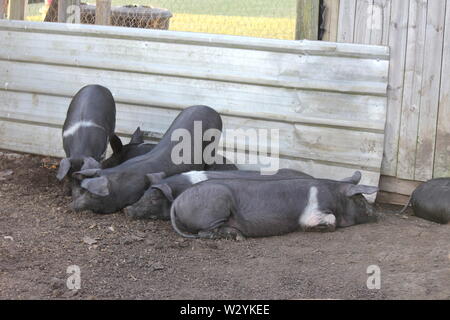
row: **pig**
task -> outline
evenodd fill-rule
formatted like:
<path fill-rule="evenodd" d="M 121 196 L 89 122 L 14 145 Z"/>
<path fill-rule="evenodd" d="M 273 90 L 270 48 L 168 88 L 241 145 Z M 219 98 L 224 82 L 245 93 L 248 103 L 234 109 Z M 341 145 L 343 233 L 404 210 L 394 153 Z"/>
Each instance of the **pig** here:
<path fill-rule="evenodd" d="M 193 185 L 206 180 L 217 179 L 247 178 L 264 180 L 294 177 L 313 178 L 312 176 L 299 171 L 287 169 L 280 169 L 277 174 L 269 176 L 261 175 L 259 171 L 246 171 L 242 170 L 232 171 L 193 171 L 176 175 L 166 178 L 164 173 L 154 174 L 149 174 L 149 179 L 152 181 L 151 186 L 137 202 L 123 210 L 128 217 L 135 219 L 150 219 L 148 218 L 170 220 L 170 205 L 180 194 Z"/>
<path fill-rule="evenodd" d="M 147 174 L 152 173 L 164 172 L 167 176 L 189 171 L 199 171 L 204 169 L 205 163 L 203 153 L 207 147 L 212 150 L 216 149 L 222 128 L 222 121 L 220 115 L 213 109 L 207 106 L 192 106 L 182 111 L 175 120 L 155 148 L 146 154 L 133 158 L 116 167 L 104 169 L 92 169 L 75 172 L 72 176 L 81 182 L 81 194 L 72 202 L 72 207 L 75 211 L 88 210 L 98 213 L 112 213 L 120 210 L 134 203 L 141 198 L 145 190 L 149 188 L 150 184 Z M 177 164 L 173 162 L 172 157 L 173 149 L 180 144 L 180 141 L 172 141 L 172 134 L 178 129 L 191 136 L 189 143 L 192 152 L 186 153 L 190 161 L 185 161 Z M 205 132 L 213 132 L 219 132 L 209 141 L 197 141 L 204 137 Z M 197 138 L 194 131 L 202 135 Z"/>
<path fill-rule="evenodd" d="M 173 202 L 170 212 L 172 226 L 177 233 L 186 238 L 227 238 L 244 239 L 248 237 L 262 237 L 277 236 L 301 230 L 306 231 L 333 231 L 337 228 L 349 227 L 353 225 L 377 221 L 374 209 L 362 194 L 374 194 L 379 188 L 356 184 L 355 181 L 347 182 L 317 179 L 290 179 L 271 180 L 239 179 L 218 179 L 205 181 L 195 185 L 186 190 Z"/>
<path fill-rule="evenodd" d="M 117 166 L 135 157 L 143 155 L 151 151 L 156 145 L 149 143 L 145 143 L 142 131 L 138 128 L 134 133 L 128 145 L 123 145 L 119 137 L 115 136 L 110 143 L 114 150 L 118 150 L 110 157 L 102 162 L 102 168 L 105 169 Z M 220 171 L 237 170 L 237 167 L 224 157 L 220 155 L 216 155 L 216 161 L 211 165 L 206 164 L 204 169 L 208 171 Z"/>
<path fill-rule="evenodd" d="M 404 213 L 411 204 L 415 216 L 434 222 L 441 224 L 450 224 L 450 178 L 439 178 L 428 181 L 422 184 L 416 188 L 407 204 L 404 208 L 401 213 Z"/>
<path fill-rule="evenodd" d="M 109 141 L 116 135 L 114 135 L 116 116 L 116 110 L 114 98 L 108 89 L 99 85 L 88 85 L 79 90 L 71 101 L 63 127 L 62 137 L 63 139 L 63 147 L 66 154 L 66 158 L 62 159 L 57 174 L 57 179 L 62 180 L 73 172 L 100 167 L 99 161 L 104 158 Z"/>

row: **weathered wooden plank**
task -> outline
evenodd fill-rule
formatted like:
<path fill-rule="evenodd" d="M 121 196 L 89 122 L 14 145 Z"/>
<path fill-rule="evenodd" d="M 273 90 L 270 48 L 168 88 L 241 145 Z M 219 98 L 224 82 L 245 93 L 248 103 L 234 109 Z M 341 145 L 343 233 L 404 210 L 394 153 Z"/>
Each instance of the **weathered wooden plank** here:
<path fill-rule="evenodd" d="M 8 8 L 8 0 L 0 0 L 0 19 L 6 19 Z"/>
<path fill-rule="evenodd" d="M 374 0 L 373 3 L 372 18 L 370 37 L 370 44 L 377 45 L 388 45 L 389 37 L 389 30 L 391 9 L 391 0 Z"/>
<path fill-rule="evenodd" d="M 421 182 L 408 180 L 404 180 L 393 177 L 385 176 L 381 176 L 380 181 L 380 186 L 379 184 L 380 191 L 383 191 L 391 193 L 396 193 L 402 195 L 410 196 L 415 189 L 421 184 Z"/>
<path fill-rule="evenodd" d="M 395 193 L 391 193 L 383 191 L 379 191 L 376 200 L 377 204 L 378 203 L 390 204 L 402 206 L 406 205 L 406 203 L 408 203 L 410 197 L 408 196 Z M 398 212 L 400 212 L 402 208 L 399 208 Z"/>
<path fill-rule="evenodd" d="M 383 151 L 384 136 L 379 133 L 375 133 L 365 132 L 362 136 L 361 132 L 341 129 L 300 125 L 295 125 L 295 137 L 293 145 L 293 154 L 303 158 L 357 165 L 363 168 L 369 168 L 376 171 L 381 165 L 381 159 L 379 156 Z"/>
<path fill-rule="evenodd" d="M 439 104 L 439 96 L 443 46 L 443 38 L 446 8 L 446 1 L 428 1 L 428 7 L 425 48 L 426 46 L 424 65 L 422 87 L 422 94 L 420 112 L 415 170 L 415 180 L 424 181 L 433 178 L 434 159 L 436 140 L 437 121 Z"/>
<path fill-rule="evenodd" d="M 7 59 L 12 56 L 17 61 L 24 61 L 103 68 L 114 70 L 141 72 L 181 77 L 206 79 L 298 88 L 304 87 L 316 90 L 320 89 L 340 91 L 357 91 L 361 87 L 361 93 L 381 94 L 386 91 L 386 74 L 389 62 L 383 60 L 305 55 L 297 55 L 224 48 L 206 48 L 197 46 L 148 42 L 142 43 L 111 39 L 98 39 L 74 37 L 69 41 L 61 34 L 50 38 L 44 34 L 29 34 L 21 32 L 0 32 L 5 39 L 5 45 L 0 48 L 0 58 Z M 52 47 L 53 55 L 48 55 L 48 47 Z M 362 87 L 366 82 L 368 87 Z"/>
<path fill-rule="evenodd" d="M 338 29 L 338 36 L 337 41 L 347 43 L 353 43 L 355 28 L 356 6 L 356 0 L 340 0 L 339 18 Z"/>
<path fill-rule="evenodd" d="M 450 76 L 450 1 L 447 0 L 447 8 L 445 25 L 444 48 L 442 62 L 441 85 L 439 107 L 438 123 L 436 143 L 436 149 L 434 169 L 434 178 L 445 177 L 450 177 Z"/>
<path fill-rule="evenodd" d="M 252 120 L 233 115 L 223 116 L 225 129 L 275 129 L 279 130 L 280 140 L 280 153 L 287 157 L 309 159 L 331 163 L 342 163 L 372 170 L 378 170 L 380 165 L 383 142 L 383 135 L 379 133 L 362 133 L 359 131 L 302 125 L 294 125 L 266 120 Z M 37 123 L 42 124 L 46 123 L 54 127 L 62 127 L 65 117 L 70 98 L 25 93 L 0 91 L 0 98 L 3 103 L 0 109 L 0 118 L 7 120 Z M 169 110 L 162 108 L 138 106 L 118 103 L 117 108 L 117 123 L 116 130 L 121 134 L 131 134 L 138 125 L 144 130 L 151 131 L 153 136 L 161 137 L 180 110 Z M 246 148 L 245 141 L 239 141 L 238 148 L 242 150 Z M 349 148 L 348 141 L 352 141 L 355 147 Z M 256 145 L 250 145 L 253 149 Z"/>
<path fill-rule="evenodd" d="M 110 25 L 111 23 L 111 0 L 96 0 L 95 20 L 95 24 L 100 25 Z"/>
<path fill-rule="evenodd" d="M 373 19 L 373 0 L 358 0 L 356 6 L 355 27 L 353 43 L 370 44 L 371 38 L 372 27 Z"/>
<path fill-rule="evenodd" d="M 340 0 L 324 0 L 323 4 L 324 4 L 325 8 L 324 17 L 323 16 L 324 21 L 323 26 L 324 24 L 324 32 L 322 40 L 327 41 L 336 42 L 338 38 L 339 11 Z"/>
<path fill-rule="evenodd" d="M 391 49 L 391 57 L 389 75 L 388 96 L 387 117 L 387 121 L 385 133 L 385 144 L 382 168 L 383 175 L 396 176 L 397 172 L 397 167 L 399 140 L 399 132 L 402 106 L 404 79 L 406 50 L 407 46 L 408 24 L 409 0 L 392 0 L 391 9 L 390 35 L 389 42 Z"/>
<path fill-rule="evenodd" d="M 384 126 L 385 98 L 379 97 L 346 95 L 292 90 L 287 90 L 282 88 L 268 87 L 191 79 L 170 77 L 103 70 L 0 61 L 0 83 L 10 90 L 56 95 L 73 96 L 81 86 L 93 83 L 99 83 L 111 89 L 117 101 L 130 104 L 145 105 L 153 105 L 171 108 L 184 108 L 190 105 L 199 104 L 211 105 L 225 114 L 235 114 L 243 117 L 267 119 L 293 123 L 307 123 L 323 125 L 351 127 L 363 129 L 367 128 L 382 132 Z"/>
<path fill-rule="evenodd" d="M 297 0 L 297 15 L 296 28 L 295 39 L 298 40 L 308 39 L 309 40 L 318 40 L 319 20 L 320 4 L 320 0 Z"/>
<path fill-rule="evenodd" d="M 308 55 L 323 55 L 359 57 L 375 59 L 389 60 L 389 48 L 382 46 L 375 46 L 361 45 L 349 43 L 334 43 L 304 40 L 300 41 L 294 41 L 271 39 L 211 34 L 145 29 L 90 25 L 80 25 L 75 29 L 71 25 L 43 24 L 25 21 L 0 21 L 0 30 L 29 32 L 33 33 L 62 34 L 69 36 L 76 36 L 143 41 L 178 44 L 189 44 L 209 47 L 236 48 L 251 50 L 260 50 L 264 51 L 290 53 Z"/>
<path fill-rule="evenodd" d="M 405 66 L 404 86 L 400 132 L 398 158 L 398 167 L 397 176 L 400 178 L 413 180 L 414 176 L 417 147 L 417 140 L 420 108 L 422 95 L 422 83 L 425 53 L 427 49 L 425 45 L 427 13 L 427 0 L 411 0 L 410 3 L 407 52 Z"/>
<path fill-rule="evenodd" d="M 24 20 L 26 7 L 28 2 L 26 1 L 28 0 L 15 0 L 13 1 L 11 0 L 9 6 L 9 19 L 12 20 Z"/>
<path fill-rule="evenodd" d="M 384 46 L 389 46 L 390 28 L 392 9 L 392 0 L 375 0 L 375 4 L 378 1 L 382 2 L 383 12 L 383 20 L 382 18 L 383 24 L 382 40 L 380 44 Z M 376 44 L 376 42 L 372 42 L 372 44 Z"/>

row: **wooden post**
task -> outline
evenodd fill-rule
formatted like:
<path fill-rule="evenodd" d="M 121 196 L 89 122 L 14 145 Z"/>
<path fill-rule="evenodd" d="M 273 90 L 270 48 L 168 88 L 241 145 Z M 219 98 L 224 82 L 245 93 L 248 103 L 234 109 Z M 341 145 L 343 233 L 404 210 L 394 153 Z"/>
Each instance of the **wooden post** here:
<path fill-rule="evenodd" d="M 25 16 L 25 11 L 27 3 L 27 0 L 16 0 L 12 1 L 8 1 L 10 2 L 9 17 L 10 20 L 24 20 Z"/>
<path fill-rule="evenodd" d="M 111 0 L 96 0 L 95 24 L 100 25 L 110 25 L 111 23 Z"/>
<path fill-rule="evenodd" d="M 8 0 L 0 0 L 0 19 L 4 19 L 6 18 L 8 5 Z"/>
<path fill-rule="evenodd" d="M 311 40 L 318 40 L 319 28 L 319 20 L 320 4 L 320 0 L 297 0 L 297 13 L 296 30 L 295 39 L 298 40 L 308 39 Z"/>
<path fill-rule="evenodd" d="M 80 0 L 58 0 L 58 13 L 58 17 L 57 21 L 63 23 L 80 23 Z M 53 1 L 57 1 L 57 0 L 53 0 Z"/>
<path fill-rule="evenodd" d="M 324 4 L 325 8 L 323 25 L 325 30 L 323 36 L 322 40 L 325 41 L 337 42 L 338 31 L 339 13 L 340 0 L 324 0 Z"/>

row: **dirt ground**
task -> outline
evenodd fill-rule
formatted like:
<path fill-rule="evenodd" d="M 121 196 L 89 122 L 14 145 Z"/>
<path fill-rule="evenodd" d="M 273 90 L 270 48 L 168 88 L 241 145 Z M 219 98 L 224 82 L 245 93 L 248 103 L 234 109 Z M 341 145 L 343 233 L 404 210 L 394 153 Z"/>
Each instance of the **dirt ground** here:
<path fill-rule="evenodd" d="M 450 299 L 450 225 L 439 225 L 406 215 L 397 216 L 398 207 L 379 207 L 381 217 L 379 223 L 358 226 L 331 233 L 294 233 L 286 236 L 242 241 L 220 240 L 184 240 L 174 233 L 168 221 L 131 221 L 122 214 L 102 215 L 86 212 L 75 214 L 69 208 L 70 198 L 64 195 L 62 186 L 55 178 L 57 160 L 48 158 L 0 152 L 0 299 Z M 81 273 L 81 290 L 69 291 L 66 286 L 67 268 L 72 265 L 79 266 Z M 366 283 L 368 278 L 367 267 L 377 264 L 381 271 L 381 290 L 369 290 Z"/>

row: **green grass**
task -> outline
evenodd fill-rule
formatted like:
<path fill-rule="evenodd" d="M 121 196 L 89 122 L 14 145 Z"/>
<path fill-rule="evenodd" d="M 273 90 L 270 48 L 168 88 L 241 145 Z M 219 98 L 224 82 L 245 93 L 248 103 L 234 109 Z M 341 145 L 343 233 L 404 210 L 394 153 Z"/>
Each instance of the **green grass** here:
<path fill-rule="evenodd" d="M 203 14 L 210 15 L 241 16 L 264 17 L 289 18 L 295 18 L 296 0 L 112 0 L 113 6 L 119 6 L 128 4 L 145 5 L 150 5 L 156 7 L 166 8 L 175 13 Z M 92 3 L 92 0 L 87 1 Z"/>

